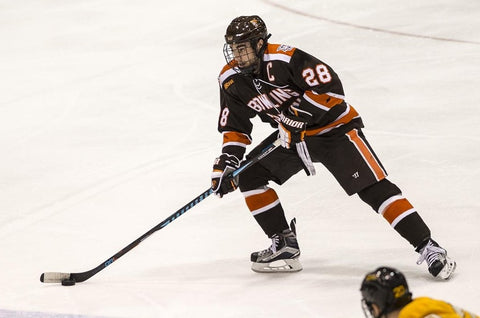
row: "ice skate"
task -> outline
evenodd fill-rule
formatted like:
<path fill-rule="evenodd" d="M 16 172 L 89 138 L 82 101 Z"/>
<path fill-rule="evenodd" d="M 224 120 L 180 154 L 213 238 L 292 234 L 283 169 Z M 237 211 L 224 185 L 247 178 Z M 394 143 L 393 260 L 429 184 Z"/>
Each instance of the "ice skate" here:
<path fill-rule="evenodd" d="M 434 276 L 442 279 L 447 280 L 451 277 L 456 267 L 456 263 L 454 260 L 447 256 L 447 251 L 438 245 L 434 240 L 430 239 L 424 246 L 416 250 L 420 255 L 420 256 L 416 264 L 420 265 L 423 261 L 427 262 L 429 272 Z"/>
<path fill-rule="evenodd" d="M 272 241 L 272 245 L 267 249 L 257 252 L 251 253 L 252 270 L 256 272 L 266 273 L 279 272 L 296 272 L 302 270 L 302 266 L 299 261 L 300 251 L 296 237 L 294 224 L 294 220 L 291 224 L 293 231 L 289 229 L 283 231 L 283 232 L 275 234 L 271 237 Z"/>

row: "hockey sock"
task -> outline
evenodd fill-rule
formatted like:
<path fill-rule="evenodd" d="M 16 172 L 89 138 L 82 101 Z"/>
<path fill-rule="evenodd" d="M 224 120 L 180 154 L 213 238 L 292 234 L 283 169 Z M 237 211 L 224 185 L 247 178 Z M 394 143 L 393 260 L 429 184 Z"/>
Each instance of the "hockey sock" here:
<path fill-rule="evenodd" d="M 410 214 L 404 218 L 394 226 L 394 229 L 411 244 L 414 248 L 418 248 L 422 243 L 426 242 L 430 238 L 431 234 L 430 230 L 418 213 L 414 212 L 415 213 Z"/>
<path fill-rule="evenodd" d="M 376 211 L 383 216 L 398 233 L 415 247 L 417 247 L 425 240 L 430 239 L 430 231 L 426 224 L 412 205 L 407 199 L 402 196 L 401 190 L 387 179 L 383 179 L 358 193 L 359 197 Z"/>
<path fill-rule="evenodd" d="M 382 215 L 400 235 L 408 241 L 415 247 L 416 247 L 426 239 L 430 238 L 430 230 L 408 200 L 401 195 L 396 195 L 384 201 L 379 208 L 378 213 Z"/>
<path fill-rule="evenodd" d="M 380 207 L 387 199 L 392 197 L 396 195 L 401 195 L 401 190 L 394 184 L 385 178 L 374 184 L 366 188 L 359 192 L 358 191 L 358 196 L 366 203 L 370 205 L 372 209 L 378 212 Z"/>
<path fill-rule="evenodd" d="M 275 233 L 279 233 L 289 228 L 284 212 L 276 192 L 267 186 L 254 190 L 243 192 L 245 199 L 247 205 L 255 219 L 268 237 L 272 237 Z"/>
<path fill-rule="evenodd" d="M 278 206 L 263 213 L 254 216 L 255 219 L 260 226 L 268 237 L 272 237 L 275 233 L 280 233 L 284 230 L 289 228 L 288 223 L 285 217 L 284 212 L 280 204 Z"/>

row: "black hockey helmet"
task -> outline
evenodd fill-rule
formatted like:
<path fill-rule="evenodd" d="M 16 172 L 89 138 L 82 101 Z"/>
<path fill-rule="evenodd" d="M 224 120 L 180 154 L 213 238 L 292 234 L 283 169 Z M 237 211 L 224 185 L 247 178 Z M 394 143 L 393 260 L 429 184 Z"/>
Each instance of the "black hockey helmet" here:
<path fill-rule="evenodd" d="M 231 21 L 231 22 L 227 28 L 225 36 L 225 40 L 227 44 L 239 43 L 254 40 L 262 39 L 266 40 L 268 35 L 266 24 L 264 22 L 259 16 L 255 15 L 249 16 L 240 16 Z"/>
<path fill-rule="evenodd" d="M 223 50 L 226 62 L 232 65 L 234 70 L 241 74 L 248 75 L 257 72 L 260 61 L 267 46 L 267 43 L 269 36 L 265 22 L 257 15 L 252 15 L 250 16 L 240 16 L 232 20 L 228 26 L 226 31 L 225 38 L 226 43 Z M 234 61 L 234 56 L 232 48 L 233 43 L 234 44 L 246 43 L 244 42 L 249 42 L 251 46 L 255 51 L 256 60 L 248 67 L 244 67 L 242 68 L 236 65 L 233 65 Z M 263 40 L 263 44 L 260 49 L 257 46 L 258 42 L 261 38 Z"/>
<path fill-rule="evenodd" d="M 386 267 L 380 267 L 375 270 L 367 274 L 362 282 L 360 290 L 362 295 L 362 307 L 366 317 L 372 317 L 378 318 L 395 310 L 402 308 L 412 300 L 412 295 L 408 287 L 406 279 L 402 273 L 394 268 Z M 373 312 L 372 303 L 379 307 L 381 313 L 376 317 L 374 316 Z"/>

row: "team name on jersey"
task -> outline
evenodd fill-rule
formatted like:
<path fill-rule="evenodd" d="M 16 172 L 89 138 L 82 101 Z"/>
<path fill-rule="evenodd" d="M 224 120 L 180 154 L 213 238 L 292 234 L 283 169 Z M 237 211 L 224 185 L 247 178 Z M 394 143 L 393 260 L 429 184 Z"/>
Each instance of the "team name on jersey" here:
<path fill-rule="evenodd" d="M 247 104 L 248 106 L 257 112 L 260 112 L 274 108 L 278 108 L 286 101 L 293 97 L 298 97 L 299 93 L 296 92 L 291 89 L 287 88 L 276 88 L 266 94 L 261 94 L 256 96 L 250 100 Z"/>

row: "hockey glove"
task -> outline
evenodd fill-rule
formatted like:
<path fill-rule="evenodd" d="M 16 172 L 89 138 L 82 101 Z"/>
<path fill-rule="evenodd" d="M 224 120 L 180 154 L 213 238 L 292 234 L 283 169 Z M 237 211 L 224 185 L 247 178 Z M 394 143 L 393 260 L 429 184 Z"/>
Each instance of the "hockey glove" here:
<path fill-rule="evenodd" d="M 280 121 L 278 125 L 279 135 L 282 147 L 289 149 L 294 145 L 303 141 L 304 139 L 306 127 L 306 122 L 300 118 L 295 116 L 287 115 L 282 113 L 280 116 Z"/>
<path fill-rule="evenodd" d="M 231 177 L 230 173 L 237 169 L 240 165 L 239 159 L 233 155 L 223 153 L 220 157 L 216 158 L 213 166 L 213 170 L 211 178 L 211 187 L 214 193 L 221 198 L 224 195 L 235 190 L 238 185 L 238 177 Z"/>
<path fill-rule="evenodd" d="M 292 148 L 296 148 L 298 154 L 302 162 L 302 165 L 307 175 L 315 175 L 316 173 L 314 166 L 307 148 L 307 146 L 304 140 L 306 129 L 306 122 L 299 117 L 290 115 L 286 115 L 282 113 L 280 116 L 280 121 L 278 125 L 279 135 L 282 147 L 289 149 Z"/>

